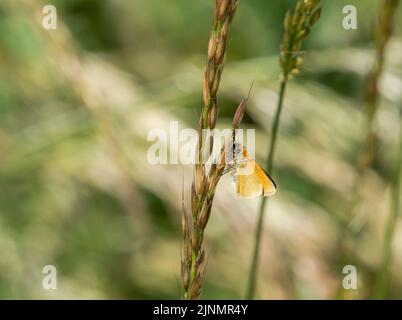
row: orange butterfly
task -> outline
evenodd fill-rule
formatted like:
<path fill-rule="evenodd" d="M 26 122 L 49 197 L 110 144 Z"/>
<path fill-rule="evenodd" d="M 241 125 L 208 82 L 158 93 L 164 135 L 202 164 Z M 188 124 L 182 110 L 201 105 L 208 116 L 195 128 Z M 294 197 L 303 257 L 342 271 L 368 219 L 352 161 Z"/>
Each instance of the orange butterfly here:
<path fill-rule="evenodd" d="M 248 153 L 246 148 L 244 146 L 240 162 L 236 166 L 236 170 L 234 173 L 236 191 L 239 196 L 249 199 L 251 199 L 262 196 L 271 196 L 275 194 L 277 186 L 273 180 L 264 170 Z"/>

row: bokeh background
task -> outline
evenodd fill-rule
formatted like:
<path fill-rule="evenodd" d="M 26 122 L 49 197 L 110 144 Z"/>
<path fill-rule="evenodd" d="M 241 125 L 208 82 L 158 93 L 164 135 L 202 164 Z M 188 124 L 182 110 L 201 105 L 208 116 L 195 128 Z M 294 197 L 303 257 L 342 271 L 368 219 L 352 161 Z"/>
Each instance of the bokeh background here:
<path fill-rule="evenodd" d="M 116 299 L 179 298 L 182 186 L 184 182 L 184 201 L 189 206 L 191 166 L 149 164 L 146 155 L 151 142 L 147 141 L 147 133 L 154 128 L 168 128 L 170 120 L 178 120 L 182 129 L 196 127 L 201 101 L 202 78 L 213 9 L 213 0 L 71 0 L 67 1 L 1 0 L 0 5 L 0 299 Z M 359 146 L 364 139 L 365 104 L 362 95 L 365 79 L 374 61 L 373 29 L 380 2 L 375 0 L 323 0 L 323 15 L 305 45 L 307 51 L 303 73 L 288 87 L 278 142 L 275 179 L 279 187 L 277 195 L 269 202 L 262 251 L 257 297 L 261 299 L 285 299 L 371 298 L 381 262 L 385 227 L 390 208 L 390 181 L 394 174 L 400 122 L 398 111 L 402 106 L 402 5 L 399 9 L 395 35 L 388 46 L 386 67 L 380 86 L 382 97 L 376 127 L 380 139 L 373 168 L 365 172 L 362 200 L 352 215 L 349 208 L 355 194 L 356 168 Z M 218 127 L 229 127 L 236 106 L 248 92 L 251 82 L 255 82 L 243 128 L 255 128 L 257 137 L 257 159 L 264 163 L 279 83 L 278 55 L 285 11 L 295 3 L 287 0 L 242 0 L 234 21 L 220 94 Z M 235 195 L 230 177 L 224 177 L 219 185 L 206 235 L 209 256 L 203 299 L 240 298 L 244 296 L 259 200 L 241 200 Z M 400 218 L 396 223 L 388 298 L 402 298 L 402 226 Z M 58 10 L 58 30 L 44 30 L 41 25 L 44 4 L 54 4 Z M 342 290 L 342 267 L 348 263 L 358 269 L 358 290 Z M 58 290 L 43 290 L 41 269 L 46 265 L 57 266 Z M 349 3 L 358 8 L 358 30 L 344 30 L 342 8 Z"/>

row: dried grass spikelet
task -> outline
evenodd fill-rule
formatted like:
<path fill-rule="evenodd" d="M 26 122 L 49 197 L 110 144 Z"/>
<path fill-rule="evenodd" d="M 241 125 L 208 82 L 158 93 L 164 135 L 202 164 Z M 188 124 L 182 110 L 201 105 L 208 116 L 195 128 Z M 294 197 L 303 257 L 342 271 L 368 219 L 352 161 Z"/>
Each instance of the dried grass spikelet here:
<path fill-rule="evenodd" d="M 225 169 L 225 161 L 212 165 L 207 173 L 204 163 L 203 152 L 206 147 L 212 150 L 214 141 L 212 136 L 203 138 L 203 129 L 214 129 L 216 125 L 218 110 L 217 95 L 224 66 L 227 42 L 231 24 L 237 8 L 238 0 L 215 0 L 215 7 L 213 25 L 211 35 L 208 43 L 206 69 L 204 74 L 202 94 L 203 102 L 200 118 L 198 124 L 198 164 L 194 164 L 193 181 L 191 189 L 191 223 L 184 209 L 182 218 L 183 230 L 183 236 L 181 270 L 185 299 L 196 299 L 200 297 L 206 266 L 205 251 L 203 247 L 203 237 L 210 215 L 217 184 Z"/>
<path fill-rule="evenodd" d="M 216 124 L 217 100 L 217 94 L 223 69 L 223 64 L 226 50 L 227 40 L 231 23 L 237 8 L 238 0 L 216 0 L 213 27 L 208 45 L 207 58 L 207 66 L 205 72 L 203 86 L 203 99 L 202 122 L 202 127 L 213 129 Z M 213 116 L 209 119 L 208 116 L 212 111 Z"/>
<path fill-rule="evenodd" d="M 283 72 L 283 76 L 286 80 L 293 75 L 297 75 L 299 73 L 304 61 L 303 53 L 301 51 L 303 41 L 306 39 L 314 25 L 319 20 L 321 13 L 321 9 L 319 6 L 321 0 L 298 0 L 294 13 L 290 11 L 287 12 L 284 22 L 284 30 L 285 30 L 281 45 L 281 55 L 280 62 Z"/>

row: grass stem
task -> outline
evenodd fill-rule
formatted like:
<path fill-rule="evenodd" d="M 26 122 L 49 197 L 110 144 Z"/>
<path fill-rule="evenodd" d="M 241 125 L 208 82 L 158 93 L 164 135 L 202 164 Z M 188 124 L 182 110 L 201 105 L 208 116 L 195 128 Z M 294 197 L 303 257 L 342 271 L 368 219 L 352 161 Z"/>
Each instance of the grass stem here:
<path fill-rule="evenodd" d="M 282 77 L 280 85 L 278 102 L 274 117 L 270 139 L 269 151 L 267 159 L 267 172 L 272 176 L 274 157 L 282 109 L 288 80 L 299 74 L 304 62 L 303 52 L 301 51 L 303 42 L 310 33 L 312 28 L 320 18 L 321 14 L 320 0 L 298 0 L 293 11 L 288 10 L 284 19 L 284 27 L 285 31 L 283 37 L 280 48 L 280 63 L 282 71 Z M 262 198 L 259 208 L 257 225 L 248 282 L 246 292 L 246 299 L 253 299 L 255 295 L 262 234 L 264 222 L 264 212 L 267 202 L 267 198 Z"/>
<path fill-rule="evenodd" d="M 264 211 L 267 204 L 267 199 L 269 198 L 264 197 L 260 203 L 258 214 L 258 220 L 255 235 L 254 246 L 249 276 L 247 289 L 246 294 L 246 299 L 253 299 L 255 295 L 256 285 L 256 279 L 258 271 L 259 253 L 260 253 L 262 230 L 263 232 L 264 216 Z M 279 97 L 271 133 L 271 138 L 268 155 L 267 162 L 267 168 L 268 172 L 272 175 L 273 167 L 273 163 L 274 155 L 278 132 L 280 120 L 280 116 L 282 111 L 284 98 L 287 84 L 287 79 L 282 79 L 280 86 Z"/>
<path fill-rule="evenodd" d="M 400 204 L 401 182 L 402 160 L 402 127 L 401 125 L 399 137 L 399 145 L 394 180 L 392 184 L 392 195 L 390 212 L 386 227 L 384 243 L 382 263 L 375 287 L 374 294 L 374 299 L 385 299 L 387 295 L 389 280 L 389 270 L 392 257 L 392 243 L 395 231 L 397 219 L 400 212 Z"/>

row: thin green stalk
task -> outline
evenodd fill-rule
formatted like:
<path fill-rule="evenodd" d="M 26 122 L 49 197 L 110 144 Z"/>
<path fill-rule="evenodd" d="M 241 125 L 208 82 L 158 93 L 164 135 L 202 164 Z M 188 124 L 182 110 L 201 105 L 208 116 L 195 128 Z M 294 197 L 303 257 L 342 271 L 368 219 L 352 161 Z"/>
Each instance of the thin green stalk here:
<path fill-rule="evenodd" d="M 261 238 L 263 229 L 264 219 L 264 210 L 266 206 L 268 198 L 264 197 L 260 203 L 258 215 L 258 219 L 255 237 L 254 247 L 251 266 L 250 270 L 247 290 L 246 295 L 246 299 L 253 299 L 255 294 L 256 284 L 256 280 L 258 269 L 259 255 L 261 243 Z M 277 108 L 275 114 L 273 125 L 271 133 L 271 140 L 269 148 L 267 164 L 267 168 L 268 172 L 272 175 L 273 169 L 273 162 L 276 143 L 280 120 L 281 110 L 282 112 L 284 98 L 287 84 L 287 79 L 281 80 L 278 103 Z"/>
<path fill-rule="evenodd" d="M 303 41 L 309 34 L 314 24 L 319 20 L 321 13 L 320 0 L 298 0 L 294 12 L 287 11 L 284 21 L 284 28 L 285 30 L 281 45 L 281 54 L 280 63 L 282 71 L 282 78 L 279 91 L 279 97 L 272 128 L 271 137 L 267 162 L 267 171 L 272 175 L 275 150 L 281 114 L 287 83 L 291 78 L 299 73 L 304 61 L 303 54 L 301 50 Z M 259 258 L 264 220 L 264 210 L 267 202 L 267 198 L 263 198 L 260 204 L 258 215 L 258 220 L 256 229 L 254 247 L 252 256 L 249 276 L 246 293 L 246 299 L 253 299 L 255 295 Z"/>
<path fill-rule="evenodd" d="M 400 129 L 399 140 L 399 149 L 398 153 L 392 190 L 392 194 L 391 207 L 386 228 L 385 235 L 382 263 L 381 267 L 375 288 L 374 293 L 374 299 L 385 299 L 387 294 L 388 289 L 389 277 L 389 267 L 391 262 L 392 256 L 392 243 L 394 236 L 397 219 L 400 212 L 400 202 L 401 182 L 402 160 L 402 125 Z"/>
<path fill-rule="evenodd" d="M 363 169 L 371 166 L 374 160 L 376 145 L 376 133 L 373 127 L 378 110 L 380 101 L 379 84 L 381 78 L 384 70 L 386 59 L 386 48 L 393 33 L 397 7 L 400 0 L 382 0 L 381 8 L 379 14 L 375 31 L 375 41 L 376 57 L 371 71 L 367 79 L 366 86 L 365 98 L 367 102 L 367 134 L 366 149 L 361 158 Z"/>
<path fill-rule="evenodd" d="M 356 220 L 362 218 L 356 215 L 356 210 L 360 202 L 364 201 L 364 197 L 362 191 L 364 184 L 364 175 L 367 169 L 372 166 L 376 155 L 377 141 L 377 135 L 375 129 L 376 116 L 380 106 L 380 100 L 379 83 L 383 74 L 386 61 L 386 50 L 390 39 L 393 33 L 394 25 L 396 17 L 396 11 L 399 0 L 382 0 L 374 32 L 375 54 L 375 60 L 371 70 L 367 78 L 365 88 L 364 97 L 367 104 L 366 122 L 364 130 L 366 136 L 365 141 L 362 145 L 358 164 L 356 169 L 357 173 L 357 177 L 354 188 L 355 194 L 350 206 L 348 218 L 350 222 L 347 228 L 342 231 L 339 237 L 339 246 L 343 252 L 346 244 L 346 240 L 351 235 L 355 235 L 363 229 L 361 225 L 358 230 L 353 226 Z M 337 289 L 336 298 L 340 299 L 344 297 L 345 291 L 341 280 Z M 342 264 L 353 264 L 347 252 L 342 254 L 340 260 Z M 382 286 L 380 283 L 387 280 L 379 280 L 375 287 Z M 384 251 L 384 259 L 388 259 L 386 254 Z M 384 265 L 389 262 L 383 261 Z"/>

